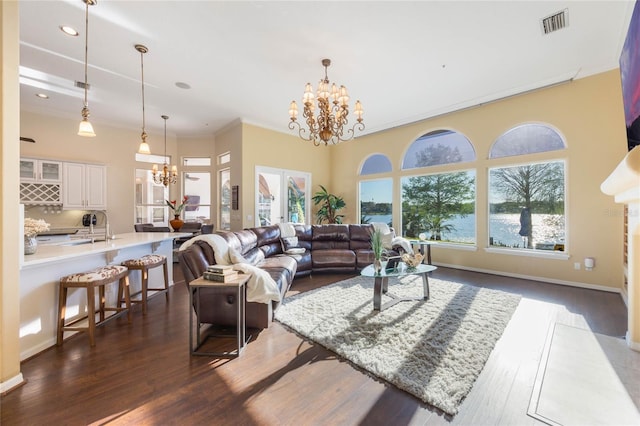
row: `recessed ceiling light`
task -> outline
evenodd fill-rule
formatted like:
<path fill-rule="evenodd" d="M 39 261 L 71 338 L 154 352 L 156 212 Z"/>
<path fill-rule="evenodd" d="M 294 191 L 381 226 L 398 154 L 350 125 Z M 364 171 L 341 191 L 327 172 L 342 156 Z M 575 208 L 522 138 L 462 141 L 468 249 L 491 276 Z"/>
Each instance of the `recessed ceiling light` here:
<path fill-rule="evenodd" d="M 49 96 L 43 93 L 36 93 L 35 96 L 36 96 L 43 99 L 49 99 Z"/>
<path fill-rule="evenodd" d="M 66 34 L 72 36 L 77 36 L 80 34 L 75 29 L 69 26 L 62 25 L 62 26 L 58 27 Z"/>
<path fill-rule="evenodd" d="M 192 87 L 188 84 L 183 82 L 176 82 L 175 84 L 178 88 L 185 89 L 189 89 Z"/>

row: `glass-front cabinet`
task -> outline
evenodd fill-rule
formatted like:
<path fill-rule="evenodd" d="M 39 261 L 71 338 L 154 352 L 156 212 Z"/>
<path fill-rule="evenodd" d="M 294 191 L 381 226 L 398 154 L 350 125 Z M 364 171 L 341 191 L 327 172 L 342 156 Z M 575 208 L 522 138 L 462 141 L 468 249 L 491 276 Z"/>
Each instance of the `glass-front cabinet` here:
<path fill-rule="evenodd" d="M 62 181 L 62 162 L 47 160 L 24 158 L 20 158 L 20 180 L 23 182 L 39 182 L 58 183 Z"/>

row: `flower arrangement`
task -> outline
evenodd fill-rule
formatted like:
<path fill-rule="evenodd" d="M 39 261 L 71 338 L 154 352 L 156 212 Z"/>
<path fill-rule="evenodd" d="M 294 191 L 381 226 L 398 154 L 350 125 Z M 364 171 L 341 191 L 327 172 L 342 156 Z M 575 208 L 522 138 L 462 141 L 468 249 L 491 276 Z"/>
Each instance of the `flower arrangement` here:
<path fill-rule="evenodd" d="M 176 200 L 168 201 L 170 200 L 165 200 L 167 205 L 173 210 L 174 217 L 175 216 L 179 216 L 182 212 L 183 210 L 186 206 L 188 198 L 187 196 L 184 196 L 182 200 L 181 204 L 177 205 L 177 201 Z"/>
<path fill-rule="evenodd" d="M 35 237 L 39 233 L 43 232 L 48 231 L 50 226 L 48 223 L 41 219 L 25 218 L 24 221 L 24 235 L 30 237 Z"/>

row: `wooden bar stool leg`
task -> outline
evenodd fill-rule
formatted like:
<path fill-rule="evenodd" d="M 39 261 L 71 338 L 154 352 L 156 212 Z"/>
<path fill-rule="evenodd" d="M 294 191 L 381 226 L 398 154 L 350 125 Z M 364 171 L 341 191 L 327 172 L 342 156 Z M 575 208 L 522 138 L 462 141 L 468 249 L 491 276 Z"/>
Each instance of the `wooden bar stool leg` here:
<path fill-rule="evenodd" d="M 143 314 L 147 314 L 148 280 L 148 268 L 144 267 L 141 271 L 142 277 L 142 283 L 141 294 L 142 306 Z"/>
<path fill-rule="evenodd" d="M 60 283 L 59 290 L 59 295 L 58 324 L 56 344 L 58 346 L 62 345 L 63 341 L 64 329 L 66 312 L 66 308 L 67 288 L 63 283 Z"/>
<path fill-rule="evenodd" d="M 169 300 L 169 295 L 168 290 L 169 286 L 168 269 L 168 265 L 166 259 L 163 264 L 164 282 L 165 294 L 165 298 L 168 303 Z"/>
<path fill-rule="evenodd" d="M 105 304 L 106 306 L 105 289 L 106 285 L 101 285 L 98 287 L 99 301 L 99 318 L 100 322 L 104 321 L 105 317 Z"/>
<path fill-rule="evenodd" d="M 128 322 L 131 323 L 132 321 L 131 302 L 130 295 L 130 291 L 129 280 L 128 275 L 127 275 L 120 279 L 120 282 L 123 287 L 124 296 L 125 300 L 125 304 L 127 311 Z"/>
<path fill-rule="evenodd" d="M 95 314 L 95 296 L 94 287 L 91 283 L 86 287 L 87 295 L 88 323 L 88 329 L 90 344 L 91 347 L 95 346 L 95 331 L 96 327 Z"/>

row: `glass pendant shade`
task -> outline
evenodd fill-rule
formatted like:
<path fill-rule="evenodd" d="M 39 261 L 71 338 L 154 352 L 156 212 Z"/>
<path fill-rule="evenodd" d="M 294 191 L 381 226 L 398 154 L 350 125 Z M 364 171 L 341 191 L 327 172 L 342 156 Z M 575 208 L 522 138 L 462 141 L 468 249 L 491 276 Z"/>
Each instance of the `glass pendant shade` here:
<path fill-rule="evenodd" d="M 147 155 L 151 154 L 150 147 L 148 143 L 143 141 L 144 142 L 141 142 L 138 149 L 138 153 Z"/>
<path fill-rule="evenodd" d="M 89 137 L 95 137 L 96 135 L 91 124 L 87 119 L 83 119 L 80 123 L 79 125 L 79 129 L 77 134 L 80 136 Z"/>

